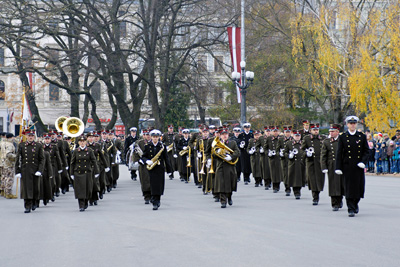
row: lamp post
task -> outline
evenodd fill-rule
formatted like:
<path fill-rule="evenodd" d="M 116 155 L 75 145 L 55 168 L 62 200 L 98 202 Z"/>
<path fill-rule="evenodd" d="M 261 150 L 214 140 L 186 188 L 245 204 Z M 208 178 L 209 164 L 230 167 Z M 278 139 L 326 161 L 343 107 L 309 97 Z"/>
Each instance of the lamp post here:
<path fill-rule="evenodd" d="M 246 119 L 246 89 L 253 83 L 254 77 L 254 72 L 249 71 L 245 71 L 246 63 L 245 61 L 241 61 L 240 64 L 241 69 L 241 73 L 237 72 L 232 72 L 232 80 L 234 84 L 240 88 L 241 96 L 241 122 L 240 120 L 241 125 L 242 125 L 247 122 Z"/>

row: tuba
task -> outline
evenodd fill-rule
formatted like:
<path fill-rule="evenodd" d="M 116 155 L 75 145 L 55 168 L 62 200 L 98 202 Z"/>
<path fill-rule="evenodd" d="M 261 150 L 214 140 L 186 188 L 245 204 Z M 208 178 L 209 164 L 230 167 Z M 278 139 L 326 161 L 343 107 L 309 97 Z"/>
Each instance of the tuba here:
<path fill-rule="evenodd" d="M 72 137 L 72 138 L 80 136 L 84 131 L 84 125 L 83 121 L 76 117 L 70 117 L 72 118 L 68 118 L 63 122 L 62 127 L 62 132 L 68 136 Z"/>
<path fill-rule="evenodd" d="M 55 126 L 58 132 L 63 132 L 63 125 L 65 121 L 66 119 L 67 121 L 67 117 L 63 116 L 58 118 L 57 119 L 55 122 Z"/>
<path fill-rule="evenodd" d="M 226 161 L 225 158 L 228 155 L 232 154 L 234 151 L 227 146 L 221 142 L 219 137 L 216 137 L 212 143 L 212 151 L 211 153 L 227 162 L 228 163 L 232 165 L 234 165 L 238 162 L 239 158 L 238 158 L 234 161 Z"/>

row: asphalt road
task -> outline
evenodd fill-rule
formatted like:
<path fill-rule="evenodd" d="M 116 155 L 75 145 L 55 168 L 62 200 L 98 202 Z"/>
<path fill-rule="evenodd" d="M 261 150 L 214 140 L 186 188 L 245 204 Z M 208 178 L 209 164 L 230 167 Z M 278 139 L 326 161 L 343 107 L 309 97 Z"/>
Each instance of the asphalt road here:
<path fill-rule="evenodd" d="M 56 201 L 29 214 L 24 214 L 23 201 L 19 199 L 13 200 L 0 199 L 0 266 L 143 266 L 353 266 L 400 266 L 400 254 L 397 249 L 400 242 L 400 178 L 376 176 L 367 176 L 365 199 L 360 201 L 360 213 L 353 218 L 348 218 L 346 207 L 337 212 L 332 212 L 326 186 L 318 206 L 312 206 L 311 192 L 303 187 L 301 200 L 295 200 L 293 195 L 287 198 L 282 190 L 276 194 L 254 186 L 253 182 L 246 186 L 241 182 L 238 187 L 238 192 L 233 195 L 233 205 L 221 210 L 219 203 L 215 203 L 210 195 L 205 196 L 193 183 L 185 184 L 176 179 L 166 181 L 165 195 L 161 198 L 161 208 L 154 212 L 151 205 L 145 205 L 142 199 L 139 181 L 132 181 L 126 168 L 122 165 L 118 188 L 107 194 L 98 206 L 90 207 L 84 212 L 78 212 L 78 204 L 71 192 L 60 196 Z"/>

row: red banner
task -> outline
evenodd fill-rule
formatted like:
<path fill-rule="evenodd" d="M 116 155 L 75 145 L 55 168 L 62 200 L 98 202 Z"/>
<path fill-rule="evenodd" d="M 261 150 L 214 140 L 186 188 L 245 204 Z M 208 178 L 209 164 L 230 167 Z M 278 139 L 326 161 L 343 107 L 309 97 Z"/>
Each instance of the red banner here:
<path fill-rule="evenodd" d="M 239 72 L 241 75 L 240 61 L 241 63 L 241 29 L 237 27 L 228 27 L 227 29 L 228 31 L 229 45 L 232 63 L 232 68 L 234 72 Z M 236 85 L 237 93 L 238 103 L 241 103 L 241 99 L 240 88 Z"/>

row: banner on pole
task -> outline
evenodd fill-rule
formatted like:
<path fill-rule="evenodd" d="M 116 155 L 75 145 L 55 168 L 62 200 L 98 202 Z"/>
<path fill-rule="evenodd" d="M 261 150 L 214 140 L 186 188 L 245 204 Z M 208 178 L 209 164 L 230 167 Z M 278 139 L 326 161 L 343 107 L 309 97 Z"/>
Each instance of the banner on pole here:
<path fill-rule="evenodd" d="M 234 72 L 239 72 L 241 75 L 240 61 L 241 63 L 241 28 L 237 27 L 229 27 L 227 28 L 228 32 L 229 45 L 232 63 L 232 68 Z M 241 103 L 241 97 L 240 88 L 236 85 L 238 103 Z"/>

